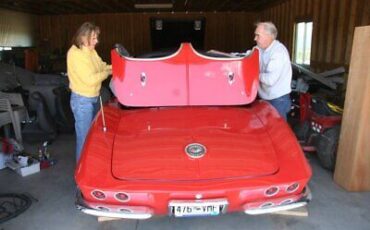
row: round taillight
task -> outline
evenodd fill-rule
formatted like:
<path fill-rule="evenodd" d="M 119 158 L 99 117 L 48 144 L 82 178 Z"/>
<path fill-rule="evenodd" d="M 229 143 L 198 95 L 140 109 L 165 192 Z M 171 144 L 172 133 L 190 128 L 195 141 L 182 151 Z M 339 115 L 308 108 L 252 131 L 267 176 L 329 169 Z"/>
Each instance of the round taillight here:
<path fill-rule="evenodd" d="M 288 199 L 283 201 L 278 205 L 286 205 L 291 203 L 294 201 L 292 199 Z"/>
<path fill-rule="evenodd" d="M 267 203 L 262 203 L 264 204 L 260 205 L 260 208 L 265 208 L 272 207 L 274 204 L 271 202 L 265 202 Z"/>
<path fill-rule="evenodd" d="M 122 202 L 126 202 L 130 199 L 129 195 L 123 192 L 120 192 L 116 193 L 114 197 L 115 197 L 115 199 Z"/>
<path fill-rule="evenodd" d="M 265 192 L 265 196 L 270 196 L 268 197 L 276 195 L 278 193 L 279 189 L 279 188 L 275 186 L 273 187 L 268 188 Z"/>
<path fill-rule="evenodd" d="M 132 210 L 124 208 L 120 208 L 119 211 L 123 213 L 128 214 L 132 213 Z"/>
<path fill-rule="evenodd" d="M 95 191 L 91 191 L 93 192 L 91 193 L 93 197 L 99 200 L 104 200 L 106 197 L 105 193 L 99 190 L 93 190 Z"/>
<path fill-rule="evenodd" d="M 110 209 L 102 206 L 98 206 L 95 208 L 101 211 L 110 211 Z"/>
<path fill-rule="evenodd" d="M 299 183 L 294 183 L 290 185 L 286 188 L 286 192 L 291 193 L 296 192 L 299 187 Z"/>

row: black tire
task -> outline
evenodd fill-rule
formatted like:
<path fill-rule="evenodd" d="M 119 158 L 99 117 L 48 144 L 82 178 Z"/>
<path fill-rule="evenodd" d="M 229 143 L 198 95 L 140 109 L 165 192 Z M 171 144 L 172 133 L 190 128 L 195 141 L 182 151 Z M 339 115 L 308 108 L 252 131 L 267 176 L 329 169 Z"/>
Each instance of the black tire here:
<path fill-rule="evenodd" d="M 296 124 L 293 129 L 294 132 L 298 140 L 303 141 L 307 141 L 309 130 L 310 132 L 310 125 L 308 121 L 304 121 L 306 122 Z"/>
<path fill-rule="evenodd" d="M 338 143 L 340 132 L 340 127 L 341 126 L 337 125 L 325 131 L 318 139 L 316 146 L 317 154 L 320 161 L 320 164 L 325 168 L 329 170 L 334 171 L 336 160 L 336 158 Z"/>

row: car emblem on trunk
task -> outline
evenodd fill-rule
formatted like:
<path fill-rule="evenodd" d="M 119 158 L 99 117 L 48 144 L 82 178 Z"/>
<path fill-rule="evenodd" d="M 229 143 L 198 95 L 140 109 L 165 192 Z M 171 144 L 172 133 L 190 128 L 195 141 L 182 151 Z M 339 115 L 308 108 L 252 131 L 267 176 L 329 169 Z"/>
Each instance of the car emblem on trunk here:
<path fill-rule="evenodd" d="M 204 145 L 197 143 L 190 143 L 192 144 L 188 144 L 185 148 L 185 152 L 188 153 L 186 154 L 192 158 L 200 158 L 204 156 L 206 152 L 206 149 Z"/>

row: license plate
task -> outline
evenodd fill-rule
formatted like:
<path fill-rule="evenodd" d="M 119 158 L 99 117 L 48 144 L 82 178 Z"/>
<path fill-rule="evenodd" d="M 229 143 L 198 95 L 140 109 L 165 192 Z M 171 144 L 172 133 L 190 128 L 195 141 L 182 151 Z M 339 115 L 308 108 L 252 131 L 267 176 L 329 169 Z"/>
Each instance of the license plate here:
<path fill-rule="evenodd" d="M 226 200 L 222 199 L 215 199 L 211 200 L 206 200 L 184 201 L 171 201 L 169 206 L 170 206 L 171 213 L 176 217 L 180 217 L 203 216 L 213 216 L 218 215 L 226 210 L 227 202 Z"/>

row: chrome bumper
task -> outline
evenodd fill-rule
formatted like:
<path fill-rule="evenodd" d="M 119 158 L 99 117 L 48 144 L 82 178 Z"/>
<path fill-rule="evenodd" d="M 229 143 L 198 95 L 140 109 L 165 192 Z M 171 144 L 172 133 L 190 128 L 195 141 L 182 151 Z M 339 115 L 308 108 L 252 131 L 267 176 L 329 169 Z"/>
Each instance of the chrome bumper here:
<path fill-rule="evenodd" d="M 149 208 L 145 207 L 131 207 L 133 208 L 131 213 L 125 213 L 121 212 L 95 209 L 88 206 L 84 200 L 80 191 L 78 189 L 76 196 L 76 202 L 75 202 L 77 209 L 87 214 L 95 216 L 107 217 L 129 219 L 147 219 L 152 217 L 153 215 Z M 250 209 L 244 209 L 244 213 L 251 215 L 256 215 L 288 210 L 298 208 L 307 205 L 312 198 L 312 196 L 309 188 L 307 186 L 303 192 L 303 193 L 301 198 L 293 203 L 288 204 L 284 205 L 280 205 L 271 207 Z"/>
<path fill-rule="evenodd" d="M 106 217 L 116 218 L 133 219 L 147 219 L 152 217 L 152 213 L 148 212 L 148 208 L 144 207 L 135 207 L 131 213 L 126 213 L 114 211 L 108 211 L 95 209 L 88 206 L 84 200 L 82 196 L 80 191 L 78 190 L 76 194 L 76 200 L 75 204 L 77 209 L 84 213 L 95 216 Z"/>
<path fill-rule="evenodd" d="M 263 208 L 249 209 L 244 210 L 245 213 L 251 215 L 256 215 L 270 213 L 281 211 L 284 211 L 297 208 L 302 207 L 308 204 L 312 198 L 312 196 L 309 188 L 307 186 L 304 190 L 301 198 L 293 203 L 288 204 L 284 205 L 280 205 L 276 206 Z"/>

